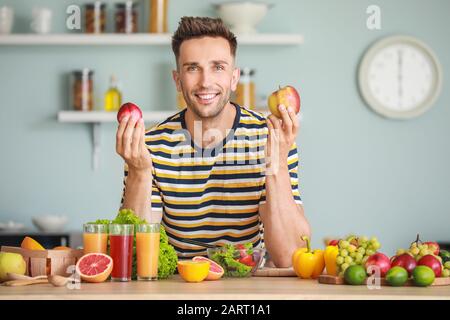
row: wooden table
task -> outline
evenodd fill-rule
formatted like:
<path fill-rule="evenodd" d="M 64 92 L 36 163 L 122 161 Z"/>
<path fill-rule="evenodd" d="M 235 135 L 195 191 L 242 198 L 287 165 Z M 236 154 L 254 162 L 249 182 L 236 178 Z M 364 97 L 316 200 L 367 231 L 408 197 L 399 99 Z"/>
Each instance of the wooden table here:
<path fill-rule="evenodd" d="M 450 286 L 421 288 L 417 287 L 383 287 L 379 289 L 370 290 L 365 286 L 326 285 L 313 280 L 303 280 L 291 277 L 256 277 L 240 279 L 234 278 L 223 279 L 216 281 L 206 281 L 199 283 L 186 283 L 178 276 L 174 276 L 170 279 L 151 282 L 138 282 L 118 283 L 108 282 L 97 284 L 81 283 L 81 289 L 69 289 L 65 287 L 54 287 L 49 284 L 42 284 L 20 287 L 10 287 L 0 286 L 0 300 L 37 299 L 100 299 L 117 299 L 122 300 L 133 299 L 140 300 L 144 299 L 155 300 L 219 300 L 306 299 L 368 299 L 372 300 L 381 299 L 443 299 L 450 300 Z"/>

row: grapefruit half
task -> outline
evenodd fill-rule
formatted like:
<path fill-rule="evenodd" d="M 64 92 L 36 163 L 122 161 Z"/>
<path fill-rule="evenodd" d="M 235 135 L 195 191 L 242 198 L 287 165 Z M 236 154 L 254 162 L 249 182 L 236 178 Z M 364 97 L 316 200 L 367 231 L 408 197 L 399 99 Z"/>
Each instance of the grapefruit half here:
<path fill-rule="evenodd" d="M 223 275 L 224 274 L 224 270 L 219 264 L 212 260 L 202 256 L 196 256 L 191 260 L 196 261 L 206 261 L 210 262 L 210 266 L 208 275 L 206 279 L 204 280 L 216 280 L 220 279 Z"/>
<path fill-rule="evenodd" d="M 76 271 L 80 276 L 83 281 L 88 282 L 96 283 L 103 282 L 108 278 L 112 271 L 113 265 L 113 261 L 111 257 L 105 254 L 99 253 L 90 253 L 81 257 L 78 261 L 76 265 Z"/>

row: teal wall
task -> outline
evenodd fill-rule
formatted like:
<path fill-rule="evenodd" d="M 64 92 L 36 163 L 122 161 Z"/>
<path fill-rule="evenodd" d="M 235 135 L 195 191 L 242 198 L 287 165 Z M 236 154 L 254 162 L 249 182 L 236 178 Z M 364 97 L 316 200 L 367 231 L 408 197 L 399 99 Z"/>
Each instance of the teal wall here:
<path fill-rule="evenodd" d="M 315 245 L 320 245 L 323 236 L 340 236 L 351 232 L 379 236 L 385 252 L 392 254 L 395 248 L 407 246 L 419 231 L 425 238 L 450 241 L 450 215 L 448 202 L 450 190 L 450 154 L 448 138 L 450 134 L 450 91 L 447 79 L 450 72 L 450 44 L 448 40 L 450 4 L 448 0 L 369 0 L 279 0 L 260 26 L 261 32 L 299 32 L 305 35 L 305 44 L 297 47 L 241 47 L 238 52 L 240 65 L 257 68 L 256 81 L 259 94 L 269 93 L 280 84 L 291 84 L 301 89 L 304 119 L 298 141 L 301 160 L 300 181 L 306 214 L 312 225 Z M 176 110 L 173 84 L 170 77 L 173 57 L 169 47 L 20 47 L 0 46 L 0 111 L 1 167 L 0 222 L 12 219 L 31 225 L 31 216 L 43 214 L 66 214 L 70 216 L 70 230 L 81 230 L 82 222 L 103 217 L 112 217 L 118 208 L 122 189 L 122 160 L 115 152 L 115 123 L 102 126 L 102 154 L 100 170 L 94 172 L 91 168 L 91 133 L 87 125 L 58 123 L 55 118 L 58 111 L 67 108 L 67 73 L 76 68 L 90 67 L 95 69 L 96 88 L 100 96 L 107 86 L 108 75 L 115 73 L 123 82 L 124 99 L 134 101 L 147 110 L 166 108 Z M 444 85 L 440 98 L 431 110 L 417 119 L 402 122 L 383 119 L 369 110 L 360 98 L 356 84 L 357 65 L 363 53 L 373 41 L 391 34 L 408 34 L 420 38 L 433 48 L 439 58 L 444 70 Z M 50 6 L 57 14 L 54 21 L 54 32 L 64 32 L 66 5 L 83 1 L 55 1 L 1 0 L 0 5 L 7 4 L 16 7 L 17 21 L 14 32 L 28 32 L 28 17 L 34 4 Z M 174 32 L 179 18 L 184 15 L 214 15 L 208 0 L 170 0 L 170 31 Z M 369 31 L 366 27 L 366 7 L 376 3 L 382 8 L 382 31 Z"/>

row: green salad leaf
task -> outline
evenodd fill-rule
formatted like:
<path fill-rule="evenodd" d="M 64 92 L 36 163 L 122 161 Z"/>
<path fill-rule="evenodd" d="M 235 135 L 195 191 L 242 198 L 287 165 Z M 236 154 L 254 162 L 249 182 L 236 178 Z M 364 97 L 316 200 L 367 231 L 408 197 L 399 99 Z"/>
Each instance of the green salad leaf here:
<path fill-rule="evenodd" d="M 225 276 L 234 277 L 245 277 L 249 275 L 252 269 L 252 267 L 246 265 L 236 260 L 239 258 L 240 254 L 234 245 L 228 244 L 222 248 L 214 253 L 211 258 L 223 267 L 225 272 Z M 244 246 L 248 254 L 253 254 L 253 247 L 252 243 L 249 243 Z"/>
<path fill-rule="evenodd" d="M 160 224 L 160 247 L 158 265 L 158 279 L 164 279 L 168 278 L 174 274 L 177 267 L 178 258 L 175 249 L 169 244 L 167 235 L 163 226 Z M 114 220 L 111 221 L 106 219 L 99 219 L 93 222 L 88 222 L 95 224 L 132 224 L 136 225 L 146 223 L 144 219 L 139 218 L 132 209 L 121 209 L 118 213 Z M 132 267 L 132 279 L 136 279 L 137 277 L 136 245 L 136 239 L 134 236 Z"/>

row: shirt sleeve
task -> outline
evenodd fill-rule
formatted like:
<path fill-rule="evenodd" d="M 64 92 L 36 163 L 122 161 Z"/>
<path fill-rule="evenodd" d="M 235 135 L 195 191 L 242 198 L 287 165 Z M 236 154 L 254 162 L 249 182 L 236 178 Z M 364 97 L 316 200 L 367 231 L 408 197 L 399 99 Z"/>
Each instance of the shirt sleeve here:
<path fill-rule="evenodd" d="M 294 199 L 295 203 L 302 204 L 302 200 L 300 195 L 299 188 L 298 174 L 299 160 L 296 143 L 294 143 L 288 154 L 287 162 L 290 178 L 292 194 Z M 266 194 L 265 181 L 263 187 L 263 188 L 259 204 L 266 204 Z"/>
<path fill-rule="evenodd" d="M 159 187 L 155 179 L 155 171 L 153 167 L 152 170 L 152 187 L 151 204 L 151 208 L 152 212 L 161 212 L 162 210 L 162 201 L 161 192 Z M 126 182 L 128 175 L 128 168 L 127 164 L 125 164 L 124 169 L 123 190 L 120 205 L 121 207 L 123 204 L 126 187 Z"/>

